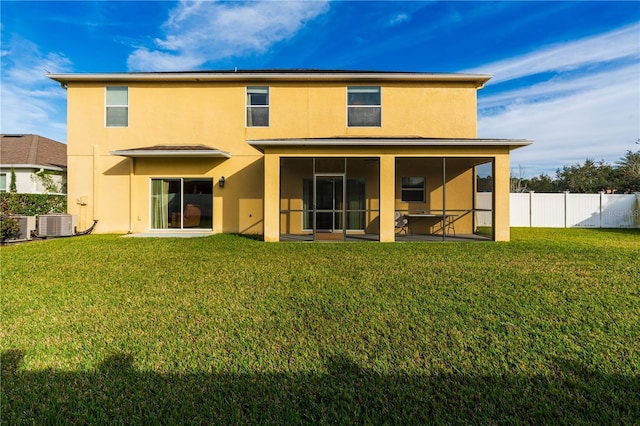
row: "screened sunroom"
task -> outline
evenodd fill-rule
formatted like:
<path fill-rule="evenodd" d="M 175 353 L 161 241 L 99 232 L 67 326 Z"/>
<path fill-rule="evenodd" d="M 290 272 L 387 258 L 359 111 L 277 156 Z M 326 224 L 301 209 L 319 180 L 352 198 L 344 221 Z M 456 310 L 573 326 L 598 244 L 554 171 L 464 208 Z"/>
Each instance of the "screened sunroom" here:
<path fill-rule="evenodd" d="M 487 239 L 499 240 L 508 239 L 509 225 L 509 151 L 516 147 L 527 145 L 530 141 L 466 139 L 385 138 L 330 138 L 322 139 L 248 141 L 265 153 L 265 241 L 354 241 L 358 240 L 379 241 Z"/>

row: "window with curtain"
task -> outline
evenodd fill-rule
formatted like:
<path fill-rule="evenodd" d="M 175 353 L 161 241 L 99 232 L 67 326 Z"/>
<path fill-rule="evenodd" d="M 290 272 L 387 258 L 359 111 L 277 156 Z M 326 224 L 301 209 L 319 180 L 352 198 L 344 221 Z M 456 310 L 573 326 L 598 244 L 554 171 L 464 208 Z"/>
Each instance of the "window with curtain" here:
<path fill-rule="evenodd" d="M 212 229 L 212 222 L 213 180 L 209 178 L 175 178 L 173 179 L 151 179 L 151 229 L 184 229 L 189 228 Z"/>
<path fill-rule="evenodd" d="M 169 226 L 168 219 L 170 195 L 172 199 L 176 194 L 169 194 L 169 181 L 161 179 L 152 179 L 152 198 L 151 202 L 152 214 L 151 213 L 152 220 L 151 227 L 154 229 L 167 229 Z"/>
<path fill-rule="evenodd" d="M 365 188 L 365 183 L 364 179 L 347 179 L 347 229 L 352 230 L 365 230 L 366 207 Z"/>
<path fill-rule="evenodd" d="M 247 112 L 246 117 L 247 123 L 247 127 L 269 127 L 269 87 L 248 86 L 247 91 L 246 108 Z"/>
<path fill-rule="evenodd" d="M 402 179 L 401 198 L 403 202 L 425 202 L 425 177 L 403 177 Z"/>
<path fill-rule="evenodd" d="M 348 86 L 347 91 L 348 115 L 348 127 L 377 127 L 381 126 L 381 88 L 378 86 Z"/>
<path fill-rule="evenodd" d="M 124 86 L 106 86 L 106 127 L 128 127 L 128 87 Z"/>

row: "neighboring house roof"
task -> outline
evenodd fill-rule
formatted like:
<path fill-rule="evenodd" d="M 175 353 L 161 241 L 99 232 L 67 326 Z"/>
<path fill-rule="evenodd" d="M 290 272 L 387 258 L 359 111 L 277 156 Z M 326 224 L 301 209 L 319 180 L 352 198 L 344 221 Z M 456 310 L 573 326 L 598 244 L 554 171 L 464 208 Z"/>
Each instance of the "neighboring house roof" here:
<path fill-rule="evenodd" d="M 5 165 L 22 165 L 51 166 L 63 168 L 67 168 L 67 145 L 57 141 L 37 135 L 31 134 L 2 134 L 0 138 L 0 164 Z"/>
<path fill-rule="evenodd" d="M 305 81 L 377 81 L 412 81 L 435 82 L 468 82 L 473 83 L 480 89 L 492 76 L 487 74 L 441 73 L 409 72 L 383 71 L 324 70 L 310 69 L 270 69 L 265 70 L 237 70 L 203 71 L 161 72 L 103 73 L 83 74 L 47 74 L 47 77 L 59 82 L 64 86 L 70 82 L 95 81 L 121 82 L 128 81 L 225 81 L 234 80 L 275 81 L 279 80 L 284 81 L 300 80 Z"/>

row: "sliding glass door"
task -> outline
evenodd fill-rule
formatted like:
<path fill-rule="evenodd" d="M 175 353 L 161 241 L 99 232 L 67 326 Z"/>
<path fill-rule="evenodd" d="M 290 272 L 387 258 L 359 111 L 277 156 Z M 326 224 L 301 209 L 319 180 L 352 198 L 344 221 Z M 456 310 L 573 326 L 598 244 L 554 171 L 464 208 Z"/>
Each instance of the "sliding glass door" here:
<path fill-rule="evenodd" d="M 212 205 L 213 179 L 173 178 L 171 179 L 151 179 L 151 229 L 212 229 Z"/>
<path fill-rule="evenodd" d="M 343 220 L 344 208 L 343 204 L 344 178 L 328 176 L 317 176 L 315 180 L 316 185 L 315 194 L 315 203 L 313 202 L 314 192 L 312 179 L 303 179 L 303 228 L 307 230 L 313 229 L 314 219 L 314 204 L 315 206 L 315 227 L 317 232 L 334 232 L 343 230 Z M 347 220 L 346 225 L 346 230 L 364 230 L 366 221 L 365 179 L 349 178 L 346 182 L 346 198 L 347 202 L 346 209 Z"/>
<path fill-rule="evenodd" d="M 343 194 L 344 190 L 343 186 L 344 180 L 342 177 L 328 177 L 316 176 L 315 206 L 316 213 L 315 220 L 315 225 L 316 232 L 327 232 L 342 231 L 343 227 L 342 223 L 343 209 Z"/>

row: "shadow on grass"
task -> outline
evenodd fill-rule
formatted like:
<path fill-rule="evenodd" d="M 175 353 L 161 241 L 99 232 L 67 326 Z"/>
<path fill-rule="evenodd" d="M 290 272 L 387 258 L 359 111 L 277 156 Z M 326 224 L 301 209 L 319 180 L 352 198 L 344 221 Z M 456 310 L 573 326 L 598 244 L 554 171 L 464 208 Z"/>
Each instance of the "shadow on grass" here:
<path fill-rule="evenodd" d="M 250 234 L 240 233 L 236 233 L 231 235 L 248 240 L 264 242 L 264 238 L 263 235 L 259 234 Z"/>
<path fill-rule="evenodd" d="M 612 376 L 589 370 L 570 362 L 557 362 L 555 377 L 438 375 L 434 376 L 396 374 L 384 375 L 360 367 L 349 359 L 338 357 L 326 360 L 325 373 L 275 374 L 229 374 L 225 373 L 161 374 L 135 370 L 131 355 L 114 354 L 93 372 L 66 372 L 51 370 L 32 372 L 19 370 L 25 353 L 17 350 L 2 352 L 2 424 L 94 424 L 98 423 L 139 424 L 225 424 L 234 423 L 281 424 L 304 423 L 347 424 L 358 423 L 416 424 L 435 423 L 458 424 L 480 423 L 485 424 L 636 424 L 640 419 L 640 383 L 638 377 Z"/>
<path fill-rule="evenodd" d="M 593 228 L 592 230 L 602 234 L 625 235 L 629 235 L 640 234 L 640 228 Z"/>

